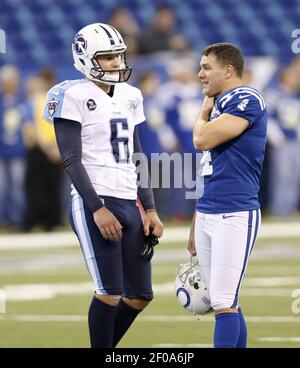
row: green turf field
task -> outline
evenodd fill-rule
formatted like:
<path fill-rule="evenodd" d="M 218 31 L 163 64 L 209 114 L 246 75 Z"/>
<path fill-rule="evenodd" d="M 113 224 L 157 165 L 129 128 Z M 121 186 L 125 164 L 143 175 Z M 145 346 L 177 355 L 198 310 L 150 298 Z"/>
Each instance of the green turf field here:
<path fill-rule="evenodd" d="M 1 250 L 0 269 L 0 289 L 4 290 L 6 295 L 6 313 L 0 314 L 0 347 L 89 347 L 87 313 L 92 293 L 92 287 L 78 248 L 74 247 L 46 248 Z M 240 302 L 248 323 L 249 347 L 300 347 L 300 290 L 292 296 L 293 290 L 300 289 L 300 237 L 258 240 L 241 293 Z M 185 247 L 184 242 L 162 242 L 157 250 L 153 264 L 153 280 L 156 297 L 135 323 L 118 347 L 208 347 L 212 345 L 213 325 L 213 315 L 206 316 L 198 320 L 182 309 L 174 294 L 173 283 L 179 261 L 188 261 L 188 253 L 184 253 Z"/>

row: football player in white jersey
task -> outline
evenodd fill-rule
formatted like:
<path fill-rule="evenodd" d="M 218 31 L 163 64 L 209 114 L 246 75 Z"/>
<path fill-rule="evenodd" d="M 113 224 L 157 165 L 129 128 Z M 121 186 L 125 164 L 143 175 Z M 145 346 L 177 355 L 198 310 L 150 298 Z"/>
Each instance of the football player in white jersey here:
<path fill-rule="evenodd" d="M 153 298 L 151 283 L 151 267 L 150 260 L 153 253 L 153 247 L 163 232 L 163 226 L 156 212 L 150 183 L 147 188 L 137 187 L 136 167 L 133 161 L 133 154 L 141 152 L 137 125 L 145 121 L 142 95 L 138 89 L 126 83 L 131 73 L 131 68 L 127 65 L 126 48 L 121 35 L 116 29 L 107 24 L 97 23 L 86 26 L 76 34 L 72 47 L 75 68 L 85 75 L 84 79 L 63 82 L 53 87 L 48 93 L 48 99 L 44 114 L 45 118 L 54 124 L 58 144 L 64 166 L 72 181 L 72 196 L 70 210 L 70 221 L 73 229 L 79 240 L 87 267 L 94 281 L 95 293 L 89 311 L 88 319 L 91 343 L 91 347 L 115 347 L 126 332 L 138 314 Z M 143 222 L 137 204 L 137 196 L 144 211 Z"/>
<path fill-rule="evenodd" d="M 190 253 L 197 256 L 203 271 L 203 276 L 208 286 L 211 303 L 216 315 L 216 321 L 214 333 L 214 346 L 218 348 L 239 348 L 246 347 L 247 339 L 247 331 L 242 312 L 238 305 L 238 295 L 260 224 L 260 206 L 258 200 L 259 184 L 265 148 L 267 119 L 266 105 L 258 90 L 242 85 L 243 57 L 239 49 L 232 44 L 221 43 L 208 46 L 203 52 L 198 76 L 202 84 L 205 97 L 199 116 L 194 126 L 193 139 L 195 147 L 203 152 L 198 175 L 198 183 L 203 183 L 198 188 L 197 210 L 192 224 L 188 246 Z"/>

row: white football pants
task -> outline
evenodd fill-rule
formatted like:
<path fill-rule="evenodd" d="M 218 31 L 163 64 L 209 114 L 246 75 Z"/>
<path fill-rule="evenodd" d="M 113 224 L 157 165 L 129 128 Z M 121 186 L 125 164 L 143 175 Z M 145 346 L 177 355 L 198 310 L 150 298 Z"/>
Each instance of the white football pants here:
<path fill-rule="evenodd" d="M 227 308 L 237 308 L 239 291 L 243 280 L 251 252 L 253 248 L 261 222 L 261 218 L 260 209 L 255 210 L 217 214 L 207 214 L 196 211 L 195 228 L 195 244 L 198 261 L 203 271 L 203 276 L 206 283 L 208 285 L 212 308 L 215 310 Z"/>

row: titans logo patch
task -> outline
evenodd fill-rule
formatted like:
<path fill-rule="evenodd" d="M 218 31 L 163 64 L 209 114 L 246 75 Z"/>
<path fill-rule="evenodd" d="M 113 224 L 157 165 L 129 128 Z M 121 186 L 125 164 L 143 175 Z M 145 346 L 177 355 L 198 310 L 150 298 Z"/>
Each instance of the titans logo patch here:
<path fill-rule="evenodd" d="M 52 97 L 52 101 L 51 99 L 47 104 L 48 110 L 48 114 L 51 116 L 53 116 L 56 110 L 56 108 L 59 103 L 59 101 L 58 101 L 53 98 Z"/>

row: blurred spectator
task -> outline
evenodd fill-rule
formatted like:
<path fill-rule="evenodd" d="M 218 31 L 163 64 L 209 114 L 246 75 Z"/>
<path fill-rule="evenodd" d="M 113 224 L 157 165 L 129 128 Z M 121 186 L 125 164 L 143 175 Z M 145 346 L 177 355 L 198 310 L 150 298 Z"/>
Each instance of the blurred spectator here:
<path fill-rule="evenodd" d="M 145 33 L 143 33 L 139 41 L 139 50 L 141 54 L 145 54 L 168 50 L 175 51 L 184 51 L 188 49 L 188 44 L 186 38 L 180 33 L 176 27 L 176 17 L 174 11 L 170 7 L 163 5 L 158 8 L 156 12 L 155 17 L 153 22 Z"/>
<path fill-rule="evenodd" d="M 169 63 L 168 69 L 171 80 L 161 86 L 158 95 L 162 105 L 166 122 L 176 136 L 177 142 L 177 152 L 180 152 L 182 157 L 182 166 L 174 168 L 174 173 L 181 171 L 183 174 L 183 179 L 182 188 L 174 188 L 176 181 L 174 176 L 172 186 L 168 194 L 170 196 L 168 208 L 170 216 L 177 220 L 188 219 L 192 216 L 195 208 L 195 202 L 191 199 L 186 199 L 187 192 L 191 192 L 196 189 L 191 186 L 196 177 L 194 177 L 196 172 L 196 152 L 193 143 L 192 131 L 197 117 L 199 113 L 203 97 L 200 83 L 197 78 L 198 70 L 196 70 L 196 65 L 192 62 L 192 58 L 182 58 Z M 189 182 L 183 181 L 188 179 Z"/>
<path fill-rule="evenodd" d="M 165 122 L 165 117 L 163 113 L 158 93 L 160 86 L 160 81 L 157 75 L 153 72 L 146 72 L 141 75 L 138 82 L 138 86 L 142 91 L 144 99 L 144 108 L 147 121 L 147 124 L 142 124 L 139 129 L 144 154 L 150 159 L 152 153 L 173 152 L 177 147 L 177 141 L 175 136 L 169 126 Z"/>
<path fill-rule="evenodd" d="M 22 224 L 25 207 L 24 180 L 25 170 L 25 157 L 26 153 L 25 136 L 30 129 L 32 118 L 29 111 L 21 104 L 20 93 L 20 78 L 18 70 L 14 66 L 6 65 L 0 69 L 0 170 L 0 226 L 12 226 L 20 229 Z"/>
<path fill-rule="evenodd" d="M 28 99 L 34 114 L 34 119 L 35 135 L 31 142 L 27 158 L 26 186 L 27 208 L 24 224 L 24 230 L 29 231 L 37 225 L 41 225 L 44 230 L 50 231 L 56 226 L 61 225 L 61 191 L 62 173 L 59 153 L 56 142 L 54 128 L 41 118 L 46 98 L 46 93 L 55 83 L 55 77 L 51 69 L 46 68 L 38 76 L 29 78 L 26 83 Z"/>
<path fill-rule="evenodd" d="M 138 24 L 134 18 L 131 14 L 128 9 L 124 8 L 118 8 L 113 11 L 107 23 L 119 30 L 120 34 L 121 33 L 125 43 L 127 45 L 127 49 L 128 55 L 132 56 L 138 54 L 138 39 L 140 35 L 140 29 Z"/>
<path fill-rule="evenodd" d="M 300 58 L 298 57 L 296 57 L 292 59 L 291 64 L 291 68 L 295 76 L 295 81 L 298 81 L 298 89 L 300 92 Z"/>
<path fill-rule="evenodd" d="M 151 155 L 160 153 L 174 151 L 177 146 L 177 141 L 175 136 L 169 126 L 165 123 L 164 116 L 160 103 L 158 93 L 160 81 L 157 75 L 153 72 L 146 72 L 141 75 L 138 82 L 138 86 L 142 92 L 144 99 L 144 109 L 147 122 L 138 126 L 141 144 L 143 148 L 143 153 L 147 156 L 152 183 L 154 184 L 153 191 L 157 208 L 160 214 L 160 216 L 164 218 L 168 216 L 169 212 L 166 210 L 168 206 L 167 188 L 162 188 L 161 176 L 162 174 L 158 155 Z"/>
<path fill-rule="evenodd" d="M 197 77 L 198 72 L 194 63 L 186 58 L 183 58 L 169 63 L 168 68 L 169 74 L 171 79 L 160 87 L 159 94 L 160 101 L 163 101 L 167 125 L 169 123 L 177 138 L 179 144 L 179 148 L 182 153 L 195 153 L 195 149 L 193 143 L 192 133 L 195 122 L 200 110 L 203 97 L 200 83 Z"/>
<path fill-rule="evenodd" d="M 266 100 L 269 111 L 268 134 L 268 139 L 271 147 L 270 152 L 270 175 L 269 179 L 270 191 L 270 208 L 273 215 L 288 215 L 296 212 L 300 195 L 300 115 L 300 92 L 299 79 L 296 74 L 293 66 L 288 66 L 280 71 L 278 84 L 273 88 L 266 91 Z"/>

